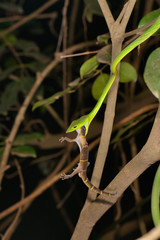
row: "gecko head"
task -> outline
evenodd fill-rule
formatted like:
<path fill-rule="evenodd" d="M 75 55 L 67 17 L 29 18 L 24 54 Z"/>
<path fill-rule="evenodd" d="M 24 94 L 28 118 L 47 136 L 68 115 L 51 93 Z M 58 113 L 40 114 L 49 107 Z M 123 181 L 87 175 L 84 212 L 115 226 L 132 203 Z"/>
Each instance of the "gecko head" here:
<path fill-rule="evenodd" d="M 85 126 L 86 130 L 86 134 L 85 135 L 87 134 L 89 125 L 88 115 L 84 115 L 86 116 L 83 116 L 80 118 L 72 122 L 68 128 L 66 132 L 67 133 L 75 131 L 78 129 L 79 129 L 83 126 Z"/>

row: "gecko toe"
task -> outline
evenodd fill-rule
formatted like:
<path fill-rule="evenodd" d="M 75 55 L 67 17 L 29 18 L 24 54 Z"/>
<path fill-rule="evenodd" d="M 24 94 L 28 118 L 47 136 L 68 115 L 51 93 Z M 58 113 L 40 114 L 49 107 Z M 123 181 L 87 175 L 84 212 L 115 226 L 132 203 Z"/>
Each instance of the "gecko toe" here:
<path fill-rule="evenodd" d="M 62 174 L 61 174 L 60 178 L 63 180 L 67 179 L 66 178 L 66 174 L 64 173 Z"/>
<path fill-rule="evenodd" d="M 62 137 L 58 140 L 62 143 L 64 141 L 64 137 Z"/>

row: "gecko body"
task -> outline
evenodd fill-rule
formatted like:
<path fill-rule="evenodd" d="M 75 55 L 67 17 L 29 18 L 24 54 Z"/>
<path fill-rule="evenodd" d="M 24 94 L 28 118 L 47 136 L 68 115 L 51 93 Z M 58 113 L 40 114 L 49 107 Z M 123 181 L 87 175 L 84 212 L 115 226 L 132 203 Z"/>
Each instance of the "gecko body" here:
<path fill-rule="evenodd" d="M 61 179 L 64 180 L 71 178 L 75 175 L 78 174 L 79 176 L 87 187 L 91 190 L 92 190 L 99 194 L 103 194 L 112 195 L 113 193 L 113 191 L 105 192 L 94 186 L 90 181 L 87 176 L 87 167 L 89 166 L 88 157 L 89 153 L 88 148 L 88 144 L 85 136 L 86 130 L 85 126 L 83 126 L 79 129 L 76 129 L 77 133 L 77 137 L 75 139 L 71 139 L 67 137 L 63 137 L 58 140 L 61 142 L 65 141 L 70 142 L 76 142 L 79 147 L 80 151 L 80 160 L 77 167 L 75 168 L 71 174 L 67 175 L 68 174 L 63 174 L 61 175 Z"/>

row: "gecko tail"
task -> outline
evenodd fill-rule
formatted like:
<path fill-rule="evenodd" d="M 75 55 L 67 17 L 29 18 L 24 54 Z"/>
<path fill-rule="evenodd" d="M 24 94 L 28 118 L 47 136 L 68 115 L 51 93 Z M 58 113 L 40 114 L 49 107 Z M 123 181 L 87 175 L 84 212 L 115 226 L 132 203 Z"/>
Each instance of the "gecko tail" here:
<path fill-rule="evenodd" d="M 88 189 L 92 190 L 97 193 L 101 195 L 109 196 L 113 196 L 117 194 L 118 193 L 114 190 L 104 191 L 98 188 L 96 188 L 93 184 L 91 188 Z"/>
<path fill-rule="evenodd" d="M 92 190 L 98 194 L 102 195 L 111 196 L 116 194 L 116 191 L 111 189 L 110 189 L 107 191 L 100 190 L 100 189 L 96 187 L 91 183 L 87 177 L 84 179 L 82 176 L 82 179 L 85 185 L 91 190 Z"/>
<path fill-rule="evenodd" d="M 112 196 L 116 195 L 118 193 L 114 190 L 109 191 L 111 190 L 107 191 L 106 193 L 106 191 L 102 191 L 102 193 L 103 195 Z"/>

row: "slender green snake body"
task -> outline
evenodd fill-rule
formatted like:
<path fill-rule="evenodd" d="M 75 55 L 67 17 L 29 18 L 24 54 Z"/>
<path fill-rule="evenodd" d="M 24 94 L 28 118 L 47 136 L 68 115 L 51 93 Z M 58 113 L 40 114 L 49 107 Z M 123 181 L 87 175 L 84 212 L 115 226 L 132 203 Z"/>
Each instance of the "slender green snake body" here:
<path fill-rule="evenodd" d="M 156 227 L 159 223 L 160 219 L 160 200 L 159 202 L 160 198 L 160 166 L 159 166 L 155 176 L 152 189 L 151 200 L 151 211 L 154 224 Z"/>
<path fill-rule="evenodd" d="M 110 67 L 111 71 L 111 75 L 108 82 L 101 95 L 95 106 L 89 114 L 83 116 L 76 120 L 71 123 L 66 132 L 71 132 L 84 126 L 86 127 L 86 134 L 87 134 L 89 126 L 91 122 L 94 118 L 99 110 L 107 94 L 113 83 L 116 78 L 117 74 L 117 66 L 123 58 L 135 48 L 139 45 L 145 41 L 157 31 L 160 27 L 160 16 L 159 16 L 153 25 L 146 30 L 148 31 L 145 32 L 139 37 L 124 49 L 120 52 L 120 53 L 113 61 Z"/>

